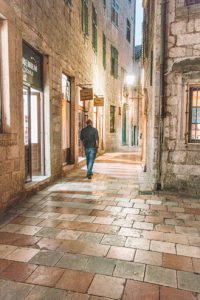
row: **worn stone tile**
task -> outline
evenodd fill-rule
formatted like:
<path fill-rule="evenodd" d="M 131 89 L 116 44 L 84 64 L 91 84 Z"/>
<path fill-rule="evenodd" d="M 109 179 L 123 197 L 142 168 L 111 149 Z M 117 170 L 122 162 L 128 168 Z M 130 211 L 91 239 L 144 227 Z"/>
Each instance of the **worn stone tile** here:
<path fill-rule="evenodd" d="M 99 257 L 89 257 L 86 266 L 86 271 L 89 272 L 101 274 L 106 275 L 112 275 L 114 269 L 116 264 L 116 261 L 112 259 L 110 259 Z"/>
<path fill-rule="evenodd" d="M 132 280 L 127 280 L 126 286 L 125 287 L 124 294 L 122 300 L 160 300 L 159 295 L 159 286 L 152 284 L 134 281 Z"/>
<path fill-rule="evenodd" d="M 52 251 L 39 251 L 30 261 L 30 263 L 36 264 L 40 265 L 53 266 L 58 262 L 63 255 L 63 253 Z"/>
<path fill-rule="evenodd" d="M 141 250 L 137 250 L 136 253 L 134 260 L 134 262 L 137 262 L 151 265 L 162 266 L 162 253 L 150 251 Z"/>
<path fill-rule="evenodd" d="M 192 257 L 196 258 L 200 258 L 200 248 L 198 247 L 183 245 L 177 244 L 177 254 L 180 255 Z"/>
<path fill-rule="evenodd" d="M 0 227 L 0 232 L 5 232 L 14 233 L 18 230 L 22 228 L 20 227 L 23 225 L 15 224 L 8 224 L 6 225 L 1 228 Z"/>
<path fill-rule="evenodd" d="M 85 243 L 83 248 L 81 249 L 81 253 L 86 255 L 101 256 L 106 256 L 110 247 L 111 246 L 106 245 L 102 245 L 93 243 Z"/>
<path fill-rule="evenodd" d="M 38 232 L 40 231 L 41 227 L 37 226 L 21 225 L 20 224 L 21 228 L 16 231 L 16 233 L 30 235 L 34 235 Z"/>
<path fill-rule="evenodd" d="M 21 224 L 26 225 L 34 226 L 36 225 L 40 226 L 39 224 L 45 219 L 40 218 L 26 217 L 28 218 L 24 218 L 24 219 L 21 223 Z"/>
<path fill-rule="evenodd" d="M 100 243 L 101 239 L 102 241 L 103 235 L 104 234 L 97 233 L 83 232 L 85 233 L 81 233 L 80 237 L 79 235 L 79 240 L 81 240 L 92 243 L 92 242 L 96 243 Z"/>
<path fill-rule="evenodd" d="M 79 216 L 76 214 L 62 214 L 60 215 L 55 219 L 62 221 L 60 220 L 62 220 L 65 221 L 63 220 L 68 221 L 73 221 Z"/>
<path fill-rule="evenodd" d="M 164 241 L 166 242 L 177 243 L 182 244 L 186 244 L 187 246 L 188 242 L 188 237 L 180 234 L 168 233 L 167 232 L 164 236 Z"/>
<path fill-rule="evenodd" d="M 151 251 L 155 251 L 167 253 L 176 254 L 175 244 L 174 243 L 170 243 L 158 241 L 151 241 L 150 249 Z"/>
<path fill-rule="evenodd" d="M 3 270 L 4 272 L 4 268 L 5 269 L 13 262 L 8 260 L 2 259 L 0 259 L 0 274 Z"/>
<path fill-rule="evenodd" d="M 66 291 L 58 289 L 46 287 L 40 286 L 35 286 L 31 291 L 27 297 L 26 296 L 25 300 L 65 300 L 66 295 Z"/>
<path fill-rule="evenodd" d="M 88 291 L 88 294 L 96 295 L 98 296 L 111 298 L 116 299 L 121 299 L 122 294 L 124 289 L 125 281 L 125 279 L 112 277 L 101 275 L 95 275 L 95 276 L 90 287 Z"/>
<path fill-rule="evenodd" d="M 115 269 L 113 275 L 117 277 L 120 277 L 132 279 L 140 281 L 143 281 L 144 277 L 145 265 L 143 264 L 128 262 L 118 261 Z"/>
<path fill-rule="evenodd" d="M 126 242 L 125 246 L 128 247 L 139 249 L 149 250 L 150 242 L 151 241 L 146 239 L 140 238 L 134 238 L 128 237 Z"/>
<path fill-rule="evenodd" d="M 196 237 L 190 236 L 192 237 L 189 236 L 187 237 L 189 241 L 189 245 L 193 246 L 200 247 L 200 237 Z"/>
<path fill-rule="evenodd" d="M 153 224 L 152 223 L 142 222 L 136 222 L 138 221 L 134 222 L 133 227 L 133 228 L 147 230 L 153 230 Z"/>
<path fill-rule="evenodd" d="M 87 256 L 71 254 L 64 254 L 64 256 L 58 261 L 56 266 L 63 268 L 73 269 L 76 270 L 84 271 L 86 270 L 86 266 L 88 261 L 88 257 Z"/>
<path fill-rule="evenodd" d="M 119 232 L 118 234 L 124 236 L 125 236 L 138 237 L 136 238 L 140 237 L 141 233 L 141 230 L 137 230 L 132 228 L 126 228 L 122 227 Z"/>
<path fill-rule="evenodd" d="M 96 217 L 94 221 L 93 222 L 93 223 L 109 225 L 113 223 L 114 219 L 115 218 L 105 217 Z"/>
<path fill-rule="evenodd" d="M 101 244 L 109 245 L 118 246 L 124 246 L 126 239 L 126 237 L 124 236 L 108 235 L 104 235 L 103 240 L 102 238 Z"/>
<path fill-rule="evenodd" d="M 28 283 L 45 286 L 54 287 L 63 274 L 64 272 L 64 270 L 59 268 L 54 267 L 40 266 L 39 266 L 26 281 Z"/>
<path fill-rule="evenodd" d="M 118 259 L 122 260 L 133 261 L 133 260 L 135 253 L 135 249 L 128 248 L 122 247 L 120 247 L 112 246 L 109 251 L 107 255 L 108 258 Z"/>
<path fill-rule="evenodd" d="M 58 225 L 62 223 L 62 221 L 58 220 L 46 219 L 44 220 L 40 223 L 41 228 L 42 227 L 47 227 L 54 228 L 58 226 Z"/>
<path fill-rule="evenodd" d="M 145 229 L 142 233 L 142 236 L 147 239 L 161 241 L 165 240 L 164 239 L 165 234 L 163 232 L 149 231 L 145 231 Z"/>
<path fill-rule="evenodd" d="M 128 220 L 123 218 L 117 218 L 113 221 L 112 225 L 117 226 L 126 227 L 131 228 L 133 224 L 133 221 L 132 220 Z"/>
<path fill-rule="evenodd" d="M 192 293 L 187 291 L 184 291 L 172 288 L 165 287 L 161 287 L 160 290 L 160 300 L 175 300 L 196 300 L 196 296 Z"/>
<path fill-rule="evenodd" d="M 56 250 L 58 248 L 62 241 L 60 241 L 52 239 L 46 238 L 42 238 L 42 240 L 41 238 L 37 244 L 37 246 L 38 246 L 40 250 Z"/>
<path fill-rule="evenodd" d="M 6 257 L 7 259 L 15 261 L 26 262 L 30 261 L 32 257 L 36 255 L 39 251 L 40 250 L 28 248 L 18 248 Z"/>
<path fill-rule="evenodd" d="M 91 295 L 90 300 L 113 300 L 110 298 L 105 297 L 107 298 L 103 297 L 103 298 L 98 296 L 92 296 Z M 82 300 L 81 298 L 80 300 Z"/>
<path fill-rule="evenodd" d="M 13 300 L 24 299 L 29 293 L 32 290 L 33 286 L 28 284 L 15 282 L 9 281 L 0 280 L 0 299 L 5 300 Z"/>
<path fill-rule="evenodd" d="M 71 270 L 66 270 L 56 285 L 57 288 L 69 290 L 74 291 L 80 293 L 86 293 L 90 285 L 92 280 L 93 280 L 94 274 L 90 273 L 83 272 Z"/>
<path fill-rule="evenodd" d="M 172 287 L 177 287 L 176 272 L 175 270 L 172 270 L 156 266 L 152 266 L 148 265 L 146 269 L 145 277 L 144 281 L 161 285 Z"/>
<path fill-rule="evenodd" d="M 49 238 L 55 238 L 61 231 L 61 229 L 53 228 L 44 228 L 40 229 L 37 233 L 37 237 L 38 236 Z"/>
<path fill-rule="evenodd" d="M 182 289 L 186 290 L 200 293 L 200 274 L 194 274 L 194 273 L 178 271 L 177 274 L 178 282 L 178 286 L 181 290 Z"/>
<path fill-rule="evenodd" d="M 77 240 L 81 234 L 83 232 L 78 231 L 68 230 L 62 230 L 57 234 L 56 238 L 59 239 L 73 240 Z"/>
<path fill-rule="evenodd" d="M 9 255 L 10 254 L 14 252 L 17 248 L 17 247 L 10 245 L 0 245 L 0 258 L 7 258 Z"/>
<path fill-rule="evenodd" d="M 174 233 L 175 231 L 175 226 L 173 226 L 177 224 L 171 225 L 157 224 L 159 225 L 155 225 L 155 230 L 158 231 L 166 233 Z M 168 218 L 167 220 L 169 220 Z M 176 224 L 176 221 L 175 222 Z"/>
<path fill-rule="evenodd" d="M 163 267 L 179 270 L 191 272 L 193 272 L 192 259 L 188 257 L 176 255 L 164 253 L 163 256 Z"/>
<path fill-rule="evenodd" d="M 197 236 L 198 238 L 199 232 L 198 234 L 198 229 L 196 228 L 187 227 L 179 226 L 175 226 L 176 233 L 186 235 L 193 236 Z"/>
<path fill-rule="evenodd" d="M 75 220 L 79 222 L 86 222 L 91 223 L 96 219 L 95 216 L 87 216 L 81 215 L 79 216 L 75 219 Z M 95 223 L 97 223 L 96 221 Z"/>
<path fill-rule="evenodd" d="M 67 295 L 64 300 L 89 300 L 89 299 L 91 300 L 90 296 L 86 294 L 72 292 L 68 292 Z"/>
<path fill-rule="evenodd" d="M 8 265 L 9 266 L 0 273 L 0 278 L 2 279 L 14 281 L 24 282 L 33 272 L 37 267 L 36 265 L 24 263 L 18 262 L 12 262 L 12 263 Z"/>
<path fill-rule="evenodd" d="M 196 273 L 200 273 L 200 259 L 192 258 L 194 272 Z"/>

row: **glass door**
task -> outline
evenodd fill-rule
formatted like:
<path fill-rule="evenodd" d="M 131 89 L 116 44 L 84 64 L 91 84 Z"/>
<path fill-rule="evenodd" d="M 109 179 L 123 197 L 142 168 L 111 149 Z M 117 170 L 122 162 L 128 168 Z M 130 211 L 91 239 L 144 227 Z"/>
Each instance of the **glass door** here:
<path fill-rule="evenodd" d="M 30 108 L 30 88 L 29 88 L 25 86 L 23 88 L 23 92 L 24 112 L 24 144 L 25 150 L 24 148 L 25 154 L 25 181 L 28 182 L 32 180 L 32 175 L 31 156 L 31 124 L 30 119 L 31 121 Z"/>

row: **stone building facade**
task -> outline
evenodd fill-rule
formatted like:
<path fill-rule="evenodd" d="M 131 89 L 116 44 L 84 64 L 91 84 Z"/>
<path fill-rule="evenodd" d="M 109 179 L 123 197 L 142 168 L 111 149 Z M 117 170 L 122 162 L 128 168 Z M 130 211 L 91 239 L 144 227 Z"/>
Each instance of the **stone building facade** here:
<path fill-rule="evenodd" d="M 99 130 L 101 151 L 117 148 L 122 142 L 122 118 L 120 111 L 124 101 L 122 93 L 124 76 L 133 71 L 135 0 L 92 0 L 47 0 L 43 1 L 15 0 L 0 0 L 0 126 L 0 210 L 4 209 L 16 199 L 23 196 L 27 190 L 31 190 L 59 177 L 77 164 L 83 152 L 79 139 L 79 133 L 87 118 L 91 118 Z M 94 97 L 88 101 L 80 101 L 80 91 L 92 88 Z M 94 106 L 94 98 L 104 98 L 104 106 Z"/>
<path fill-rule="evenodd" d="M 144 53 L 145 87 L 144 91 L 145 103 L 145 109 L 147 117 L 146 166 L 151 175 L 154 187 L 176 190 L 196 195 L 200 193 L 200 84 L 200 0 L 158 0 L 152 1 L 144 0 L 143 4 L 144 8 Z"/>

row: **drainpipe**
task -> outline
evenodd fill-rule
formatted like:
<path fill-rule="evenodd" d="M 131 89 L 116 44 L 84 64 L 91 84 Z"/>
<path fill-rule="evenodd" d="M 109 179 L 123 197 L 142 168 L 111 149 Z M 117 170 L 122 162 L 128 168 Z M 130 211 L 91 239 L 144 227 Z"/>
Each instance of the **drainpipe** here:
<path fill-rule="evenodd" d="M 161 191 L 161 186 L 162 166 L 163 146 L 163 139 L 164 123 L 165 113 L 166 115 L 165 106 L 165 85 L 164 81 L 165 63 L 166 45 L 165 47 L 167 27 L 166 29 L 167 21 L 167 0 L 161 0 L 161 32 L 161 42 L 160 63 L 160 92 L 159 101 L 160 105 L 159 116 L 159 147 L 158 166 L 158 170 L 157 189 Z"/>

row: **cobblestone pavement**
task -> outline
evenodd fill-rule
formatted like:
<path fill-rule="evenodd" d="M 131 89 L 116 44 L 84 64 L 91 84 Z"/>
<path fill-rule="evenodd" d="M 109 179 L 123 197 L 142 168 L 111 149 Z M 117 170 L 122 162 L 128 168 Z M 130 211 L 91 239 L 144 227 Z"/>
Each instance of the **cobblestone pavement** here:
<path fill-rule="evenodd" d="M 97 160 L 94 171 L 94 179 L 88 180 L 85 176 L 85 170 L 75 170 L 67 177 L 9 210 L 1 222 L 0 231 L 0 300 L 22 299 L 31 300 L 107 300 L 111 299 L 134 300 L 200 300 L 200 200 L 168 194 L 156 195 L 138 195 L 141 167 L 130 153 L 121 155 L 116 153 L 104 155 Z"/>

